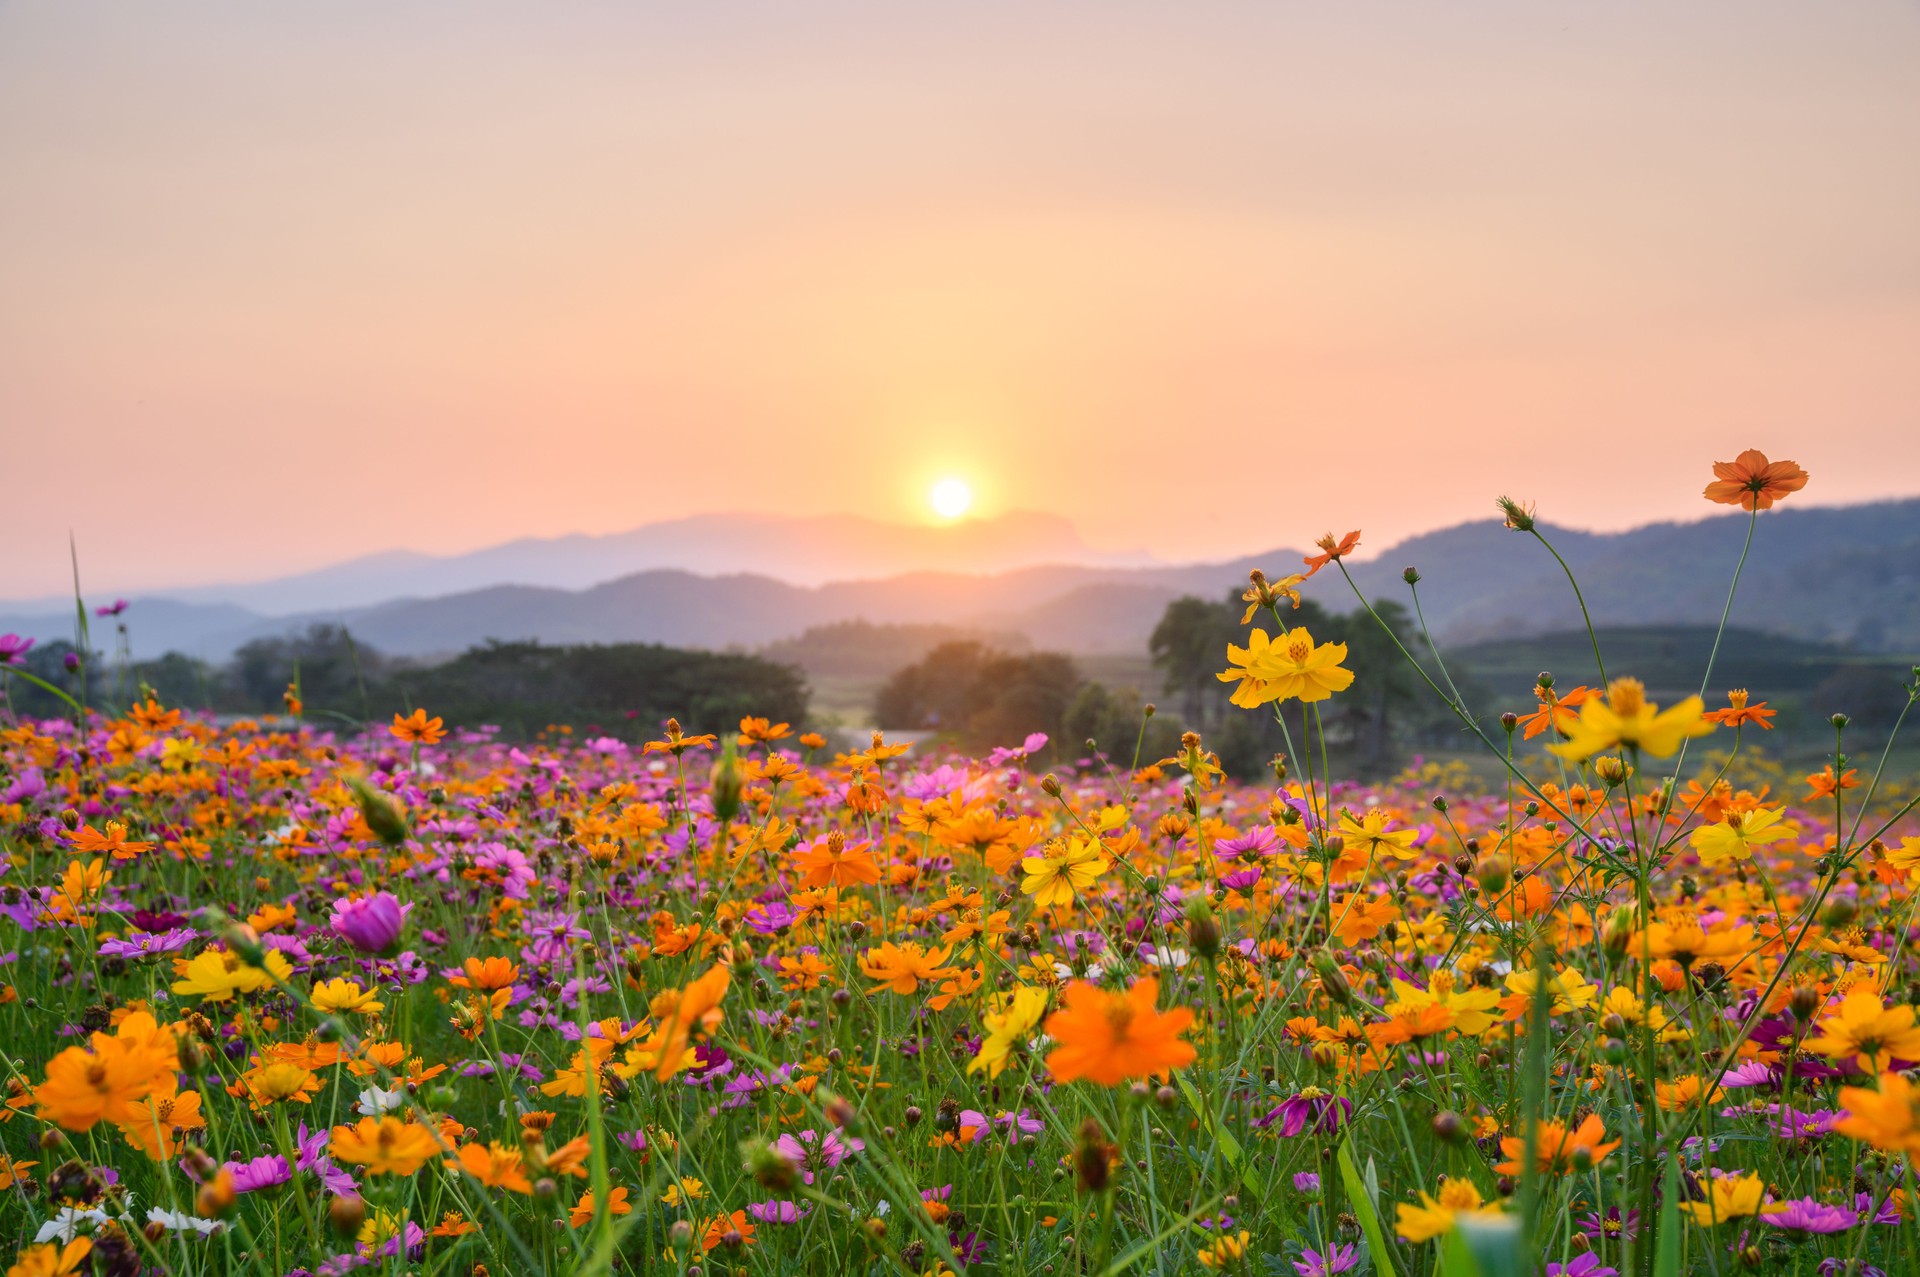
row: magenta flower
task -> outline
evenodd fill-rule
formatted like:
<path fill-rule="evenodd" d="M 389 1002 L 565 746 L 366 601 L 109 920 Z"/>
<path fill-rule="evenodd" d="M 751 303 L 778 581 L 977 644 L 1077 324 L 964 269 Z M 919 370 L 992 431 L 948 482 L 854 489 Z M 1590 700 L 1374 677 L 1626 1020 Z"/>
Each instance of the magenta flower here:
<path fill-rule="evenodd" d="M 1780 1204 L 1785 1209 L 1777 1209 L 1760 1217 L 1765 1224 L 1794 1234 L 1825 1234 L 1846 1231 L 1858 1222 L 1858 1215 L 1851 1210 L 1822 1203 L 1812 1198 L 1789 1200 Z"/>
<path fill-rule="evenodd" d="M 1294 1268 L 1301 1277 L 1329 1277 L 1352 1270 L 1358 1263 L 1358 1254 L 1354 1245 L 1333 1244 L 1324 1253 L 1303 1247 L 1301 1259 L 1294 1262 Z"/>
<path fill-rule="evenodd" d="M 750 1203 L 746 1208 L 748 1213 L 756 1220 L 763 1223 L 790 1224 L 798 1222 L 806 1213 L 798 1204 L 790 1200 L 780 1200 L 764 1203 Z"/>
<path fill-rule="evenodd" d="M 269 1155 L 243 1162 L 231 1161 L 224 1163 L 223 1168 L 233 1174 L 235 1193 L 246 1193 L 287 1183 L 291 1180 L 293 1171 L 284 1157 Z"/>
<path fill-rule="evenodd" d="M 1278 849 L 1279 839 L 1271 825 L 1255 825 L 1246 834 L 1218 841 L 1214 847 L 1215 855 L 1223 860 L 1251 856 L 1271 856 Z"/>
<path fill-rule="evenodd" d="M 849 1137 L 844 1142 L 836 1131 L 830 1130 L 822 1134 L 809 1129 L 793 1134 L 784 1134 L 774 1141 L 774 1148 L 782 1157 L 800 1169 L 804 1183 L 813 1184 L 815 1171 L 826 1171 L 836 1167 L 852 1153 L 865 1149 L 862 1141 Z"/>
<path fill-rule="evenodd" d="M 389 892 L 381 891 L 369 896 L 335 901 L 330 925 L 332 930 L 356 949 L 368 953 L 385 953 L 398 939 L 408 914 L 413 907 L 412 903 L 402 904 Z"/>
<path fill-rule="evenodd" d="M 1548 1277 L 1617 1277 L 1617 1269 L 1601 1266 L 1599 1256 L 1590 1250 L 1564 1263 L 1549 1263 L 1547 1267 Z"/>
<path fill-rule="evenodd" d="M 1309 1094 L 1303 1092 L 1286 1100 L 1253 1123 L 1255 1127 L 1265 1128 L 1279 1123 L 1282 1137 L 1295 1137 L 1310 1128 L 1317 1134 L 1331 1135 L 1337 1132 L 1352 1109 L 1347 1099 L 1319 1093 Z"/>
<path fill-rule="evenodd" d="M 11 665 L 24 656 L 35 644 L 36 640 L 22 637 L 14 633 L 0 634 L 0 665 Z"/>

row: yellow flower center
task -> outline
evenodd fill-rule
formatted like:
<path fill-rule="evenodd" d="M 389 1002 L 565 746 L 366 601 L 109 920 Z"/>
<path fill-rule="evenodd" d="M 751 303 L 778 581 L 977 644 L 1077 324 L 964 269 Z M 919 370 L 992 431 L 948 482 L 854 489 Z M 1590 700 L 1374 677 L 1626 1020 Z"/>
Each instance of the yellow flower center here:
<path fill-rule="evenodd" d="M 1645 707 L 1645 687 L 1638 679 L 1622 678 L 1611 682 L 1608 689 L 1609 704 L 1616 714 L 1626 717 L 1637 715 Z"/>

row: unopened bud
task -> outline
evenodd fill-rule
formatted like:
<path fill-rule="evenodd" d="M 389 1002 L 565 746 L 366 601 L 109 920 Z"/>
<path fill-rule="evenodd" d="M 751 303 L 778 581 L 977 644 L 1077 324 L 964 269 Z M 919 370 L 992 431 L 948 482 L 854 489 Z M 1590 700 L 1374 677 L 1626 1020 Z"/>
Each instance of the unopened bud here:
<path fill-rule="evenodd" d="M 329 1203 L 327 1214 L 329 1227 L 338 1235 L 346 1237 L 356 1237 L 365 1220 L 367 1212 L 364 1200 L 355 1194 L 333 1197 Z"/>

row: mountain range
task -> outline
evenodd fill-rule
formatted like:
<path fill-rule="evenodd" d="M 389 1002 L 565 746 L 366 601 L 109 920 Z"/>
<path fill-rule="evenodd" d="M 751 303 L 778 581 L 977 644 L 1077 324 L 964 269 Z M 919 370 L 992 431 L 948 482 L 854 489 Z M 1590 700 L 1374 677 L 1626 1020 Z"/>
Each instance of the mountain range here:
<path fill-rule="evenodd" d="M 136 658 L 174 650 L 217 661 L 248 641 L 321 622 L 346 623 L 359 641 L 396 656 L 447 655 L 488 639 L 567 643 L 643 641 L 702 648 L 755 648 L 834 621 L 947 624 L 1025 636 L 1035 647 L 1085 653 L 1140 653 L 1167 602 L 1185 593 L 1219 598 L 1257 566 L 1275 578 L 1299 566 L 1302 551 L 1288 548 L 1207 564 L 1101 563 L 1061 519 L 1021 514 L 938 529 L 889 525 L 852 517 L 707 516 L 611 536 L 521 541 L 465 556 L 382 555 L 272 582 L 136 598 L 125 618 Z M 1731 619 L 1748 628 L 1884 652 L 1920 651 L 1920 498 L 1846 507 L 1780 508 L 1760 516 Z M 1417 567 L 1424 620 L 1442 640 L 1461 642 L 1563 631 L 1580 625 L 1580 607 L 1560 567 L 1536 540 L 1489 519 L 1416 536 L 1350 565 L 1355 581 L 1370 597 L 1409 601 L 1402 568 Z M 1595 620 L 1616 624 L 1717 624 L 1748 526 L 1747 515 L 1734 513 L 1607 534 L 1540 526 L 1575 574 Z M 72 605 L 0 606 L 0 629 L 48 640 L 72 634 Z M 1303 591 L 1336 611 L 1355 606 L 1341 574 L 1327 569 Z M 874 574 L 863 579 L 822 580 L 820 563 L 844 563 L 851 544 Z M 927 570 L 985 556 L 998 570 Z M 668 554 L 685 554 L 673 567 L 657 565 Z M 880 571 L 886 563 L 911 564 L 914 570 Z M 938 539 L 958 532 L 965 545 Z"/>

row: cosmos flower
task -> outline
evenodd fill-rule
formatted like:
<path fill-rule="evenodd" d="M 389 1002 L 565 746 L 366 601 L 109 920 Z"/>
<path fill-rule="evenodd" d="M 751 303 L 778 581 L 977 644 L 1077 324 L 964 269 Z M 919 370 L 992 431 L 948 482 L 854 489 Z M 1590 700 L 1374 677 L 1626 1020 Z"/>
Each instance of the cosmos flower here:
<path fill-rule="evenodd" d="M 1216 674 L 1220 682 L 1237 684 L 1230 698 L 1233 704 L 1248 709 L 1272 702 L 1296 699 L 1308 704 L 1325 700 L 1351 686 L 1355 674 L 1341 665 L 1347 656 L 1346 644 L 1329 642 L 1317 644 L 1305 627 L 1298 627 L 1271 641 L 1263 628 L 1250 631 L 1247 648 L 1228 645 L 1229 669 Z"/>
<path fill-rule="evenodd" d="M 398 940 L 408 915 L 414 907 L 411 902 L 402 904 L 392 893 L 382 890 L 363 896 L 337 899 L 333 902 L 329 926 L 331 931 L 362 953 L 386 953 Z"/>
<path fill-rule="evenodd" d="M 1551 752 L 1575 762 L 1584 761 L 1606 750 L 1630 748 L 1655 757 L 1668 757 L 1677 752 L 1684 740 L 1710 733 L 1715 725 L 1706 720 L 1702 700 L 1693 695 L 1662 712 L 1646 700 L 1644 685 L 1637 679 L 1623 678 L 1609 682 L 1606 697 L 1587 700 L 1566 741 L 1549 747 Z"/>
<path fill-rule="evenodd" d="M 1731 462 L 1717 462 L 1712 466 L 1717 479 L 1705 488 L 1703 494 L 1709 501 L 1739 506 L 1748 511 L 1767 510 L 1778 500 L 1802 489 L 1808 481 L 1809 474 L 1791 461 L 1771 462 L 1765 454 L 1755 449 L 1746 449 Z"/>
<path fill-rule="evenodd" d="M 1186 1008 L 1158 1011 L 1159 980 L 1150 977 L 1139 980 L 1125 993 L 1109 993 L 1083 981 L 1070 985 L 1063 996 L 1063 1007 L 1047 1019 L 1044 1030 L 1060 1045 L 1046 1057 L 1047 1069 L 1061 1083 L 1084 1079 L 1105 1086 L 1183 1068 L 1194 1060 L 1197 1051 L 1180 1037 L 1193 1020 L 1193 1012 Z"/>

